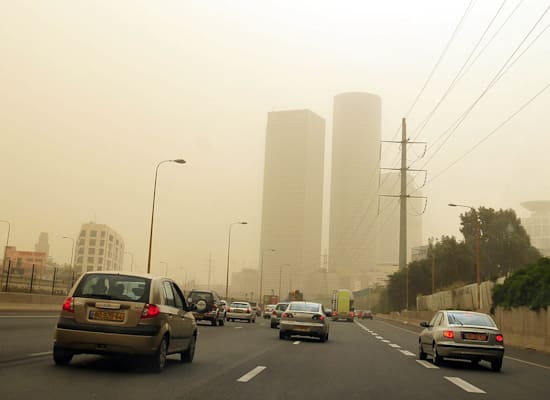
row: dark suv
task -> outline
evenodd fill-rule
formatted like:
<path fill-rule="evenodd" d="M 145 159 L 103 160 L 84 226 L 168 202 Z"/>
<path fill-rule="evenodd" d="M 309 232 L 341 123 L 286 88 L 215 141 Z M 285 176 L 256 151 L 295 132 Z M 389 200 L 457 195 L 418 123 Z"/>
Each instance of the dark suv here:
<path fill-rule="evenodd" d="M 193 311 L 196 321 L 210 321 L 213 326 L 218 325 L 223 326 L 225 318 L 225 310 L 224 303 L 216 292 L 211 290 L 203 290 L 193 289 L 188 296 L 188 301 L 195 305 L 195 310 Z"/>

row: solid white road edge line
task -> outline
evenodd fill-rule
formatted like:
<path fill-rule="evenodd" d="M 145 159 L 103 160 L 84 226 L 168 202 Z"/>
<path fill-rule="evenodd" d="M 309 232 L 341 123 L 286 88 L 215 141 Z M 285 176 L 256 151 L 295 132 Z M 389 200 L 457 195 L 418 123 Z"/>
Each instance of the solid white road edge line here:
<path fill-rule="evenodd" d="M 37 357 L 41 356 L 50 355 L 54 353 L 51 351 L 46 351 L 48 352 L 44 352 L 34 353 L 28 354 L 29 357 Z"/>
<path fill-rule="evenodd" d="M 249 372 L 237 379 L 238 382 L 247 382 L 266 369 L 268 367 L 263 366 L 259 366 L 253 369 Z"/>
<path fill-rule="evenodd" d="M 446 379 L 462 389 L 467 392 L 474 393 L 486 393 L 486 392 L 479 388 L 458 377 L 449 377 L 445 376 L 445 380 Z"/>
<path fill-rule="evenodd" d="M 298 341 L 296 341 L 292 343 L 295 345 L 299 344 L 302 342 Z"/>

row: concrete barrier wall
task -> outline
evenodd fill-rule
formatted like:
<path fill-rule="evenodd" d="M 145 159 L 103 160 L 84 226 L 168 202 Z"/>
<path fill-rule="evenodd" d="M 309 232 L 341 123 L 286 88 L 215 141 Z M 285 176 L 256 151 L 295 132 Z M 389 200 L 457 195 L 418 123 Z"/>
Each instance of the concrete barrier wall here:
<path fill-rule="evenodd" d="M 546 352 L 550 352 L 550 311 L 543 309 L 534 312 L 526 307 L 520 307 L 507 310 L 497 306 L 493 318 L 502 331 L 505 339 L 505 343 L 524 348 L 528 348 Z"/>
<path fill-rule="evenodd" d="M 41 294 L 12 293 L 0 292 L 0 303 L 5 304 L 18 304 L 41 305 L 50 305 L 61 306 L 66 296 L 39 295 Z"/>
<path fill-rule="evenodd" d="M 425 296 L 418 296 L 416 300 L 417 306 L 417 310 L 428 311 L 436 311 L 442 309 L 452 309 L 473 310 L 477 309 L 477 284 L 471 284 L 466 286 L 452 290 L 439 292 Z M 481 303 L 481 310 L 485 312 L 489 311 L 492 305 L 492 292 L 495 284 L 490 281 L 480 283 Z"/>

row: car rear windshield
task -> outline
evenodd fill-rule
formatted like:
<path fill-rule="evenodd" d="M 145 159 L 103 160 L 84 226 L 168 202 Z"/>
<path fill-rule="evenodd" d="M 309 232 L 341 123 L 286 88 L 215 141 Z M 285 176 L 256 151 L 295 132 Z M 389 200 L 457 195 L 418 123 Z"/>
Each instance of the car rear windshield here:
<path fill-rule="evenodd" d="M 191 297 L 193 303 L 197 303 L 200 300 L 211 301 L 213 297 L 211 292 L 204 292 L 194 291 L 190 293 L 190 297 Z"/>
<path fill-rule="evenodd" d="M 235 308 L 247 308 L 251 306 L 247 303 L 231 303 L 230 307 Z"/>
<path fill-rule="evenodd" d="M 288 306 L 288 303 L 280 303 L 282 304 L 278 304 L 277 303 L 276 310 L 280 310 L 285 311 Z"/>
<path fill-rule="evenodd" d="M 73 295 L 75 297 L 79 297 L 94 298 L 112 300 L 131 301 L 142 302 L 149 303 L 150 279 L 133 276 L 105 274 L 86 274 L 80 282 Z"/>
<path fill-rule="evenodd" d="M 320 307 L 319 304 L 305 303 L 291 303 L 288 310 L 295 311 L 315 312 L 319 312 Z"/>
<path fill-rule="evenodd" d="M 482 326 L 491 327 L 496 327 L 492 319 L 488 316 L 483 314 L 467 313 L 463 313 L 454 312 L 452 313 L 447 313 L 449 324 L 460 325 Z"/>

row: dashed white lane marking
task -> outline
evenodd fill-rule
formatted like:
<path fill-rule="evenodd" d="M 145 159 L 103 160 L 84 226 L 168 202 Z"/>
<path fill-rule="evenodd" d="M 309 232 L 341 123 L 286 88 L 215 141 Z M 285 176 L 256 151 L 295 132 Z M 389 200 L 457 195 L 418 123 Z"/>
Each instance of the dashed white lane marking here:
<path fill-rule="evenodd" d="M 298 341 L 296 341 L 292 343 L 295 345 L 299 344 L 302 342 Z"/>
<path fill-rule="evenodd" d="M 385 339 L 383 337 L 378 335 L 379 336 L 375 336 L 375 338 L 380 340 Z"/>
<path fill-rule="evenodd" d="M 440 368 L 436 366 L 432 363 L 425 360 L 416 360 L 418 363 L 426 368 L 431 369 L 438 369 Z"/>
<path fill-rule="evenodd" d="M 449 377 L 445 376 L 445 380 L 446 379 L 456 385 L 462 389 L 467 392 L 474 393 L 486 393 L 486 392 L 479 388 L 458 377 Z"/>
<path fill-rule="evenodd" d="M 259 366 L 253 369 L 249 372 L 237 379 L 238 382 L 247 382 L 249 381 L 267 368 L 268 367 L 263 366 Z"/>
<path fill-rule="evenodd" d="M 380 341 L 382 341 L 382 342 L 386 343 L 390 343 L 390 340 L 385 339 Z"/>
<path fill-rule="evenodd" d="M 235 329 L 243 329 L 243 327 L 239 326 L 235 327 L 233 328 Z"/>
<path fill-rule="evenodd" d="M 407 356 L 415 356 L 415 354 L 407 350 L 398 350 L 402 353 Z"/>
<path fill-rule="evenodd" d="M 401 346 L 396 344 L 390 343 L 389 342 L 389 346 L 393 348 L 400 348 Z"/>
<path fill-rule="evenodd" d="M 38 357 L 48 355 L 50 355 L 54 353 L 51 351 L 46 351 L 48 352 L 44 352 L 34 353 L 28 354 L 29 357 Z"/>

